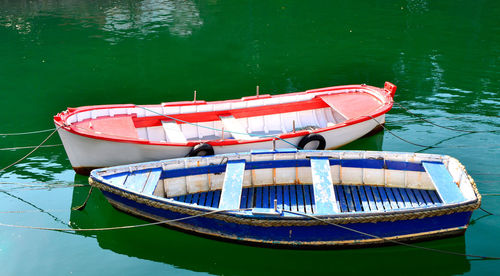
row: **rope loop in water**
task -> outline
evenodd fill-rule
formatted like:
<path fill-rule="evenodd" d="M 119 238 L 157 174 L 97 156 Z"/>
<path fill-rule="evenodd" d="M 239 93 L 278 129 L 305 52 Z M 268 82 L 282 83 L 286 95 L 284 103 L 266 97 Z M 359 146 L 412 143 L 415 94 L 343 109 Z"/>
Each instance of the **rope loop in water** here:
<path fill-rule="evenodd" d="M 8 133 L 0 134 L 0 136 L 11 136 L 26 135 L 40 133 L 52 131 L 55 129 L 53 128 L 49 128 L 51 129 L 40 130 L 27 132 L 13 133 Z"/>
<path fill-rule="evenodd" d="M 0 226 L 15 228 L 19 228 L 39 230 L 55 231 L 64 232 L 69 232 L 73 231 L 77 232 L 96 231 L 104 231 L 117 230 L 130 229 L 150 226 L 162 224 L 167 224 L 173 222 L 181 221 L 190 219 L 198 217 L 201 217 L 217 213 L 225 212 L 240 211 L 246 211 L 251 209 L 246 208 L 244 209 L 234 209 L 216 210 L 204 213 L 173 219 L 160 221 L 149 223 L 134 225 L 118 226 L 114 227 L 98 228 L 85 228 L 87 229 L 79 228 L 59 228 L 43 227 L 20 225 L 6 224 L 0 222 Z"/>
<path fill-rule="evenodd" d="M 419 120 L 424 121 L 437 127 L 454 131 L 461 132 L 472 133 L 491 132 L 496 132 L 500 131 L 500 129 L 494 130 L 481 131 L 475 130 L 466 130 L 458 129 L 440 125 L 433 122 L 427 119 L 426 119 L 420 115 L 416 114 L 412 112 L 407 108 L 402 105 L 398 102 L 394 101 L 397 105 L 403 109 L 408 113 L 414 117 L 418 118 Z"/>
<path fill-rule="evenodd" d="M 60 127 L 55 128 L 42 142 L 31 151 L 27 154 L 18 160 L 11 164 L 1 169 L 0 168 L 0 172 L 4 171 L 9 168 L 19 163 L 25 159 L 38 149 L 51 137 L 63 126 L 58 126 Z"/>
<path fill-rule="evenodd" d="M 436 146 L 432 146 L 424 145 L 412 142 L 401 137 L 397 135 L 390 130 L 388 128 L 373 117 L 370 115 L 366 115 L 369 117 L 374 120 L 377 124 L 384 128 L 384 130 L 388 131 L 390 134 L 399 139 L 410 144 L 421 147 L 426 148 L 433 148 Z"/>

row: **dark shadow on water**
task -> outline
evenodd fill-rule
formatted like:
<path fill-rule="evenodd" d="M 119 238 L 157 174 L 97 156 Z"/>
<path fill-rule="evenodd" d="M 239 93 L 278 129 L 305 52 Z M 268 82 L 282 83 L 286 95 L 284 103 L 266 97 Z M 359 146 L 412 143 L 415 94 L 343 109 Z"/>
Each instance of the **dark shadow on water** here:
<path fill-rule="evenodd" d="M 149 226 L 134 229 L 111 231 L 78 232 L 79 235 L 95 238 L 102 249 L 108 249 L 118 254 L 171 265 L 187 270 L 217 274 L 247 275 L 268 274 L 309 274 L 313 271 L 317 274 L 347 273 L 352 274 L 377 274 L 389 272 L 407 275 L 418 274 L 432 274 L 432 271 L 439 271 L 439 275 L 455 275 L 470 271 L 470 261 L 465 257 L 440 254 L 402 246 L 393 246 L 374 248 L 335 250 L 293 250 L 262 248 L 235 244 L 207 239 L 158 226 Z M 97 228 L 141 224 L 145 222 L 118 211 L 109 204 L 100 191 L 93 191 L 86 208 L 82 211 L 71 211 L 71 226 L 75 228 Z M 465 253 L 465 236 L 460 236 L 447 239 L 418 243 L 422 246 L 461 253 Z M 76 187 L 73 191 L 72 207 L 80 205 L 88 195 L 89 187 Z M 82 181 L 78 175 L 76 181 Z"/>
<path fill-rule="evenodd" d="M 366 136 L 339 148 L 339 150 L 359 150 L 378 151 L 382 150 L 383 143 L 384 131 L 380 131 L 370 136 Z"/>

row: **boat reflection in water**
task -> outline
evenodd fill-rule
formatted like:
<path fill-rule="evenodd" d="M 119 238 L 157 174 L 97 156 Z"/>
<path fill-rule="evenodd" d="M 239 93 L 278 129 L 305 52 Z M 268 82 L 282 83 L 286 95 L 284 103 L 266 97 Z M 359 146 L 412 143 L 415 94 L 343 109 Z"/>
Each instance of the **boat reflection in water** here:
<path fill-rule="evenodd" d="M 139 228 L 105 231 L 77 232 L 77 234 L 89 237 L 95 237 L 100 247 L 123 255 L 167 264 L 187 270 L 217 274 L 232 274 L 245 275 L 264 273 L 269 274 L 310 273 L 313 266 L 316 273 L 369 273 L 386 269 L 412 274 L 422 272 L 425 265 L 425 271 L 431 271 L 440 267 L 447 267 L 446 273 L 442 271 L 441 275 L 452 275 L 461 274 L 470 270 L 470 264 L 466 257 L 441 254 L 402 246 L 396 246 L 348 250 L 292 250 L 252 247 L 207 239 L 158 226 L 148 226 Z M 147 222 L 128 215 L 113 208 L 99 190 L 94 189 L 84 211 L 71 211 L 70 219 L 72 228 L 99 228 L 143 224 Z M 465 254 L 465 236 L 456 237 L 421 243 L 417 245 Z M 75 187 L 73 191 L 72 207 L 81 205 L 88 195 L 89 187 Z M 362 260 L 362 266 L 347 266 L 343 264 L 351 262 L 353 258 Z M 408 267 L 412 259 L 415 267 Z M 79 182 L 83 176 L 76 176 Z"/>

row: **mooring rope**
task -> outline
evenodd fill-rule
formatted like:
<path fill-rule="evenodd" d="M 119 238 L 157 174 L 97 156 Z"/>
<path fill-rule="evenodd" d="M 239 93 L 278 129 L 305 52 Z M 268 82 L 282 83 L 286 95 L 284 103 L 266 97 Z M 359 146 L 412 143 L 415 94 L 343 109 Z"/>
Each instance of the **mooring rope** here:
<path fill-rule="evenodd" d="M 38 213 L 43 212 L 39 210 L 17 210 L 15 211 L 0 211 L 0 213 L 5 214 L 14 214 L 31 213 Z M 48 210 L 43 210 L 46 212 L 52 212 L 50 213 L 59 212 L 65 212 L 68 210 L 66 209 L 46 209 Z"/>
<path fill-rule="evenodd" d="M 36 146 L 25 146 L 21 147 L 16 147 L 4 148 L 0 148 L 0 151 L 15 150 L 24 149 L 28 149 L 38 147 Z M 62 146 L 62 144 L 53 144 L 49 145 L 45 145 L 39 147 L 41 148 L 54 147 L 58 146 Z"/>
<path fill-rule="evenodd" d="M 483 131 L 473 130 L 465 130 L 453 128 L 445 126 L 439 125 L 428 120 L 419 115 L 412 112 L 408 109 L 399 103 L 395 101 L 393 102 L 403 109 L 408 113 L 413 116 L 418 118 L 419 119 L 435 126 L 438 127 L 454 131 L 461 132 L 473 133 L 488 132 L 496 132 L 500 131 L 500 129 Z"/>
<path fill-rule="evenodd" d="M 369 237 L 379 239 L 399 245 L 410 247 L 423 250 L 432 251 L 438 253 L 453 255 L 483 259 L 500 260 L 500 257 L 485 256 L 479 255 L 466 254 L 452 251 L 437 249 L 426 247 L 416 245 L 403 242 L 382 237 L 361 231 L 342 225 L 327 221 L 327 220 L 314 216 L 308 214 L 291 211 L 283 210 L 285 212 L 306 217 L 314 219 L 333 226 L 359 234 Z"/>
<path fill-rule="evenodd" d="M 302 149 L 301 148 L 277 136 L 273 135 L 269 135 L 263 134 L 264 135 L 248 133 L 244 133 L 233 131 L 224 130 L 198 124 L 189 122 L 157 112 L 148 108 L 137 105 L 135 105 L 135 106 L 143 109 L 150 112 L 164 117 L 170 119 L 195 126 L 204 128 L 216 131 L 231 133 L 237 134 L 246 135 L 257 137 L 262 137 L 275 138 L 280 140 L 286 143 L 291 145 L 293 147 L 298 149 Z"/>
<path fill-rule="evenodd" d="M 388 131 L 390 134 L 401 140 L 410 144 L 425 148 L 432 148 L 436 146 L 432 146 L 424 145 L 412 142 L 403 138 L 399 136 L 394 133 L 381 123 L 373 117 L 370 115 L 366 115 L 375 121 L 379 125 L 384 128 L 384 130 Z"/>
<path fill-rule="evenodd" d="M 0 136 L 11 136 L 24 135 L 40 133 L 47 132 L 54 130 L 54 128 L 49 128 L 51 129 L 40 130 L 27 132 L 13 133 L 8 133 L 0 134 Z"/>
<path fill-rule="evenodd" d="M 0 226 L 16 228 L 32 229 L 41 230 L 67 232 L 75 231 L 79 232 L 92 231 L 102 231 L 117 230 L 137 228 L 169 223 L 174 222 L 186 220 L 198 217 L 201 217 L 217 213 L 224 212 L 238 211 L 242 211 L 251 210 L 248 208 L 243 209 L 236 209 L 216 210 L 204 213 L 173 219 L 160 221 L 149 223 L 134 225 L 118 226 L 114 227 L 100 228 L 85 228 L 87 229 L 79 228 L 76 229 L 72 228 L 61 228 L 41 227 L 33 226 L 19 225 L 7 224 L 0 222 Z"/>
<path fill-rule="evenodd" d="M 4 171 L 9 168 L 17 164 L 25 159 L 39 148 L 51 137 L 62 127 L 62 125 L 54 129 L 53 130 L 42 142 L 31 151 L 27 154 L 18 160 L 11 164 L 1 169 L 0 168 L 0 172 Z"/>

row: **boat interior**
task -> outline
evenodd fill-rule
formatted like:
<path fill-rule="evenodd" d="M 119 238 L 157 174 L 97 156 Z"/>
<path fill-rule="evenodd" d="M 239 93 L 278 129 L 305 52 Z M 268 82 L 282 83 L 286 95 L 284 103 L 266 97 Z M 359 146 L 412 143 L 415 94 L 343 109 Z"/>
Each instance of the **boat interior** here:
<path fill-rule="evenodd" d="M 182 104 L 176 103 L 165 103 L 161 105 L 140 107 L 134 106 L 93 109 L 77 112 L 68 118 L 67 122 L 77 130 L 114 138 L 120 138 L 144 140 L 160 142 L 184 143 L 191 141 L 227 139 L 250 140 L 266 135 L 275 135 L 308 129 L 324 128 L 342 123 L 348 120 L 372 113 L 383 105 L 383 101 L 378 97 L 372 94 L 358 91 L 352 91 L 348 93 L 338 93 L 319 95 L 308 93 L 274 97 L 264 95 L 256 98 L 209 103 L 202 101 L 190 102 Z"/>
<path fill-rule="evenodd" d="M 168 160 L 160 162 L 140 164 L 133 168 L 123 166 L 101 171 L 99 175 L 113 186 L 148 196 L 163 198 L 180 205 L 198 208 L 216 208 L 228 210 L 251 208 L 253 213 L 266 214 L 280 214 L 284 211 L 299 212 L 318 215 L 326 215 L 355 212 L 383 212 L 434 207 L 450 204 L 455 204 L 476 199 L 471 180 L 461 164 L 455 159 L 445 156 L 426 154 L 383 153 L 375 152 L 307 151 L 282 150 L 278 153 L 267 151 L 218 156 Z"/>

